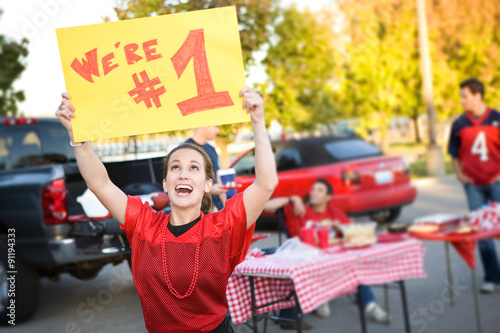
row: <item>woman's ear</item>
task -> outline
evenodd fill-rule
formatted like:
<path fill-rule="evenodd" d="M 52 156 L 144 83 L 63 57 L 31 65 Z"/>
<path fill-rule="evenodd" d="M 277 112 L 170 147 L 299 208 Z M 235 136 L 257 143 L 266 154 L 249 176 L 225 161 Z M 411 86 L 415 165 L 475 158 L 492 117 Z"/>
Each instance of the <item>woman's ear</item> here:
<path fill-rule="evenodd" d="M 163 179 L 162 183 L 164 192 L 167 193 L 167 188 L 166 179 Z"/>
<path fill-rule="evenodd" d="M 212 185 L 213 185 L 213 181 L 212 179 L 208 179 L 207 181 L 206 179 L 205 186 L 205 191 L 206 193 L 210 193 Z"/>

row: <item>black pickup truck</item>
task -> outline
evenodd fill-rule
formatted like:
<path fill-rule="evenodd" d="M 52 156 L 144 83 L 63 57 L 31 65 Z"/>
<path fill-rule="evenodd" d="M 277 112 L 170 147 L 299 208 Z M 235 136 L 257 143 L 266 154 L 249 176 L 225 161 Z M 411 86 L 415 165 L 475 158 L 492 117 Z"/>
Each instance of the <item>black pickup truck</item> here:
<path fill-rule="evenodd" d="M 66 130 L 55 118 L 6 118 L 0 118 L 0 323 L 5 324 L 13 319 L 17 322 L 28 319 L 37 308 L 39 277 L 58 278 L 61 273 L 67 273 L 84 280 L 94 278 L 106 263 L 117 264 L 125 260 L 130 260 L 130 247 L 124 234 L 119 228 L 119 223 L 113 218 L 89 218 L 77 198 L 86 191 L 87 187 L 78 170 Z M 129 195 L 137 195 L 161 191 L 162 157 L 105 164 L 112 181 Z"/>

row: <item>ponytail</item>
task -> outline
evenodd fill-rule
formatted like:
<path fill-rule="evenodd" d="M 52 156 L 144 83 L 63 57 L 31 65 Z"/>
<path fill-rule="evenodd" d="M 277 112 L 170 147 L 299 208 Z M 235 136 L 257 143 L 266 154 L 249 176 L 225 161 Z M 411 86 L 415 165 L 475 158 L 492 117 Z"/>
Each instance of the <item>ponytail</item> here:
<path fill-rule="evenodd" d="M 208 193 L 205 192 L 203 195 L 201 207 L 201 210 L 204 215 L 206 215 L 210 213 L 212 209 L 212 196 Z"/>

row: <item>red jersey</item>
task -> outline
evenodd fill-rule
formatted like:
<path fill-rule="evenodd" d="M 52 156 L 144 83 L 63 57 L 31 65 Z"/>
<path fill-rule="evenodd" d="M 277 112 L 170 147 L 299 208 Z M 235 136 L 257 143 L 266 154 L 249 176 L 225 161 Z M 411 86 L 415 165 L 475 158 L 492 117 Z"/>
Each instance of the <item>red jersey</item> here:
<path fill-rule="evenodd" d="M 495 110 L 489 109 L 478 119 L 474 118 L 470 112 L 467 112 L 458 117 L 453 123 L 448 148 L 449 154 L 454 158 L 458 159 L 463 168 L 463 173 L 471 179 L 474 185 L 488 185 L 493 182 L 494 178 L 500 174 L 500 113 Z"/>
<path fill-rule="evenodd" d="M 294 204 L 292 203 L 284 206 L 285 221 L 285 225 L 291 237 L 298 237 L 300 233 L 300 228 L 306 225 L 307 221 L 312 221 L 318 223 L 326 219 L 334 220 L 338 220 L 342 224 L 347 224 L 351 223 L 351 222 L 344 212 L 334 207 L 329 205 L 326 210 L 322 213 L 317 213 L 308 205 L 305 206 L 306 210 L 304 216 L 296 216 L 293 212 L 293 208 Z"/>
<path fill-rule="evenodd" d="M 226 295 L 227 282 L 236 265 L 245 259 L 256 224 L 247 229 L 246 214 L 242 194 L 238 194 L 227 201 L 224 210 L 206 215 L 201 214 L 201 220 L 179 237 L 175 237 L 167 228 L 170 215 L 165 216 L 163 211 L 157 212 L 137 197 L 128 197 L 124 229 L 132 249 L 132 271 L 134 283 L 140 298 L 146 329 L 150 332 L 210 332 L 222 323 L 228 310 Z M 189 294 L 195 272 L 195 251 L 200 238 L 201 240 L 199 254 L 199 273 L 191 294 Z M 183 298 L 177 298 L 171 288 L 180 296 L 189 295 Z"/>

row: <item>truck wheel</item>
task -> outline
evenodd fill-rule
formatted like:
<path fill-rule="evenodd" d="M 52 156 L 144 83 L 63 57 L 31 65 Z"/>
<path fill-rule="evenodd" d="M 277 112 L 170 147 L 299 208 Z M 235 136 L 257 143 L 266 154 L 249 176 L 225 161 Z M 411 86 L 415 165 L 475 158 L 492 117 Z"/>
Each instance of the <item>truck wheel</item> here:
<path fill-rule="evenodd" d="M 402 208 L 400 207 L 394 207 L 396 208 L 388 209 L 384 210 L 373 213 L 368 217 L 374 221 L 380 223 L 389 223 L 395 221 L 399 216 L 401 212 Z"/>
<path fill-rule="evenodd" d="M 13 319 L 16 324 L 31 317 L 36 309 L 38 301 L 38 292 L 39 282 L 37 272 L 24 264 L 20 257 L 16 254 L 14 271 L 17 273 L 7 273 L 11 270 L 8 265 L 7 246 L 6 237 L 0 236 L 0 324 L 6 324 Z M 10 304 L 14 304 L 15 308 L 9 309 Z"/>

